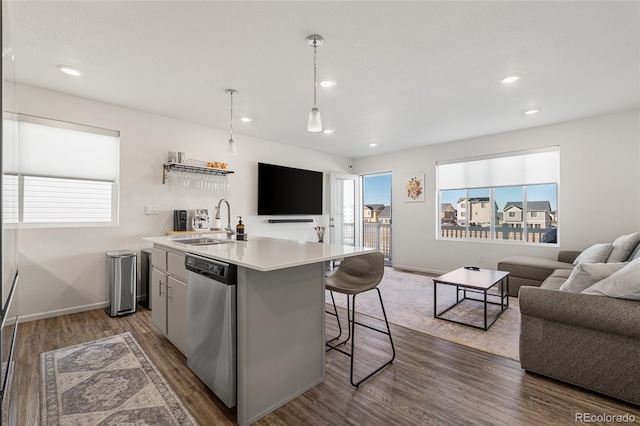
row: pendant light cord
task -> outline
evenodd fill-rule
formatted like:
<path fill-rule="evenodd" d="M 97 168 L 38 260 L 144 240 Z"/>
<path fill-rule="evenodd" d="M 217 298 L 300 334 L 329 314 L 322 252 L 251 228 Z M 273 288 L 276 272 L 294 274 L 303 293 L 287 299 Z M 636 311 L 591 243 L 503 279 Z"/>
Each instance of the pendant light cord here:
<path fill-rule="evenodd" d="M 232 90 L 230 93 L 231 100 L 230 105 L 230 141 L 233 141 L 233 96 L 234 92 Z"/>
<path fill-rule="evenodd" d="M 314 97 L 313 104 L 314 108 L 317 107 L 316 102 L 317 79 L 316 76 L 316 55 L 317 45 L 317 41 L 314 40 Z"/>

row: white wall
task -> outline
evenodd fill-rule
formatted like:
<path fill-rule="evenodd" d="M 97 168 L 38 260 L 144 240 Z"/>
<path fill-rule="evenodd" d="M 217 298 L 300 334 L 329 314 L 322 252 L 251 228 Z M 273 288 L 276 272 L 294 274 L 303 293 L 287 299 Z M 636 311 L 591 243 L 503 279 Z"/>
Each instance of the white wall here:
<path fill-rule="evenodd" d="M 315 237 L 311 223 L 293 224 L 267 224 L 267 217 L 257 215 L 257 161 L 327 172 L 334 171 L 347 172 L 349 163 L 347 159 L 265 140 L 243 136 L 240 124 L 235 128 L 238 156 L 227 155 L 228 132 L 120 107 L 23 85 L 16 85 L 14 111 L 49 118 L 116 130 L 120 130 L 120 223 L 118 227 L 90 228 L 21 229 L 19 236 L 20 252 L 20 315 L 25 320 L 82 310 L 102 305 L 106 299 L 104 251 L 118 249 L 139 250 L 151 245 L 141 239 L 146 236 L 160 236 L 172 228 L 173 209 L 208 208 L 212 211 L 223 194 L 197 190 L 186 190 L 173 184 L 161 185 L 162 165 L 167 160 L 167 151 L 185 151 L 188 158 L 226 162 L 235 173 L 230 176 L 231 190 L 227 197 L 230 201 L 233 227 L 237 221 L 236 216 L 242 216 L 248 235 L 264 235 L 313 241 Z M 155 204 L 160 205 L 160 215 L 144 216 L 144 205 Z M 327 223 L 327 216 L 309 216 L 316 223 Z M 328 196 L 325 184 L 325 211 L 328 211 Z M 226 219 L 226 207 L 223 211 L 223 223 Z"/>
<path fill-rule="evenodd" d="M 485 256 L 485 263 L 479 266 L 494 267 L 501 258 L 512 255 L 530 255 L 555 258 L 559 249 L 581 250 L 596 242 L 610 242 L 621 234 L 640 231 L 640 111 L 636 110 L 553 125 L 430 146 L 389 154 L 354 160 L 354 173 L 393 171 L 393 266 L 440 273 L 465 265 L 478 265 L 480 256 Z M 559 247 L 491 242 L 468 242 L 436 240 L 437 206 L 435 179 L 435 161 L 450 160 L 488 154 L 551 146 L 560 145 L 561 172 L 559 190 Z M 424 172 L 426 201 L 422 203 L 403 203 L 403 181 L 405 176 Z"/>

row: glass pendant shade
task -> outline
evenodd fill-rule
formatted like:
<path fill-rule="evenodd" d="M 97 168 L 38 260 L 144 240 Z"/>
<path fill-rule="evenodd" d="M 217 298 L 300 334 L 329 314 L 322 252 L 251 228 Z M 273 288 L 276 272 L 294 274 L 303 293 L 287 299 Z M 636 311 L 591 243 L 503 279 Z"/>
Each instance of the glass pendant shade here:
<path fill-rule="evenodd" d="M 310 132 L 320 132 L 323 130 L 320 112 L 319 112 L 318 108 L 314 106 L 311 110 L 309 114 L 308 125 L 307 130 Z"/>
<path fill-rule="evenodd" d="M 233 139 L 229 139 L 228 144 L 228 153 L 232 155 L 236 155 L 237 154 L 235 141 Z"/>

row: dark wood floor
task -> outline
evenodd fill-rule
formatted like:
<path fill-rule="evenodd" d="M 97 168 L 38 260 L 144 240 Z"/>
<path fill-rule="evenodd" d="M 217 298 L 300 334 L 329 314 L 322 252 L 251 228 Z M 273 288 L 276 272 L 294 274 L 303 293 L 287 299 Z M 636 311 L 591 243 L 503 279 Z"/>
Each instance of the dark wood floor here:
<path fill-rule="evenodd" d="M 640 408 L 536 375 L 525 373 L 517 362 L 438 339 L 400 327 L 391 326 L 397 353 L 395 362 L 356 390 L 349 383 L 349 358 L 339 353 L 328 353 L 326 359 L 326 381 L 258 421 L 259 425 L 447 425 L 476 424 L 499 425 L 535 425 L 574 424 L 575 413 L 610 414 L 632 414 L 640 424 Z M 202 425 L 235 425 L 235 411 L 227 409 L 199 380 L 186 366 L 186 358 L 152 327 L 150 311 L 140 307 L 138 313 L 120 318 L 109 318 L 102 309 L 20 324 L 17 379 L 21 425 L 38 425 L 39 407 L 39 354 L 43 352 L 128 331 L 132 333 L 187 407 Z M 382 359 L 387 348 L 384 337 L 363 332 L 363 355 L 369 359 Z M 328 319 L 328 334 L 334 331 Z"/>

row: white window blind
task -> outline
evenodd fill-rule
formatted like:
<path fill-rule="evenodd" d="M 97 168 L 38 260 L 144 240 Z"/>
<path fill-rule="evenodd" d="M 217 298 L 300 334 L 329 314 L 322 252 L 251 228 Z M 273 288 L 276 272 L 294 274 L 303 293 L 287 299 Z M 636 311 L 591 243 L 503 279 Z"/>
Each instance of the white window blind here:
<path fill-rule="evenodd" d="M 46 124 L 42 120 L 25 119 L 20 115 L 19 135 L 20 145 L 20 172 L 25 175 L 33 175 L 115 181 L 118 177 L 118 139 L 116 135 L 104 134 L 111 132 L 82 126 L 75 125 L 47 120 Z"/>
<path fill-rule="evenodd" d="M 112 182 L 67 179 L 24 176 L 24 192 L 23 223 L 62 223 L 85 222 L 112 222 Z"/>
<path fill-rule="evenodd" d="M 115 131 L 36 117 L 21 114 L 17 114 L 14 119 L 18 124 L 19 167 L 18 190 L 18 221 L 31 226 L 63 227 L 76 226 L 100 226 L 117 224 L 119 163 L 119 132 Z"/>
<path fill-rule="evenodd" d="M 532 185 L 558 182 L 559 172 L 559 153 L 558 146 L 539 150 L 510 153 L 500 156 L 462 160 L 451 162 L 437 162 L 438 189 L 443 190 L 513 186 L 520 185 Z"/>

